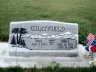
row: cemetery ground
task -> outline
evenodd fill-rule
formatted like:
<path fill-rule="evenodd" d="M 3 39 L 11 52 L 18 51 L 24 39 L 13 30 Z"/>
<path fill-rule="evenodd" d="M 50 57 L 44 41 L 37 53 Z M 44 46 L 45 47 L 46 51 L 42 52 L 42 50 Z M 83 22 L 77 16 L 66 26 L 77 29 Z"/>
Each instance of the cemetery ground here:
<path fill-rule="evenodd" d="M 49 20 L 65 22 L 78 23 L 79 25 L 79 43 L 83 43 L 83 42 L 88 34 L 90 32 L 91 32 L 95 35 L 96 34 L 96 30 L 95 26 L 96 22 L 95 19 L 96 21 L 96 3 L 95 5 L 96 1 L 94 0 L 59 0 L 61 1 L 57 0 L 45 0 L 47 1 L 43 0 L 15 0 L 17 1 L 9 0 L 0 0 L 0 40 L 3 41 L 8 41 L 9 35 L 9 26 L 10 22 L 15 21 L 21 21 L 42 20 Z"/>
<path fill-rule="evenodd" d="M 9 35 L 9 26 L 10 22 L 15 21 L 20 21 L 43 20 L 49 20 L 65 22 L 76 23 L 80 24 L 79 25 L 79 43 L 82 43 L 83 45 L 83 42 L 90 31 L 91 32 L 95 35 L 96 35 L 96 27 L 95 29 L 96 21 L 96 0 L 59 0 L 28 0 L 0 0 L 0 41 L 8 41 Z M 36 72 L 62 72 L 66 71 L 71 72 L 95 72 L 96 68 L 95 66 L 89 68 L 83 67 L 85 68 L 80 67 L 74 68 L 69 68 L 65 67 L 59 68 L 58 64 L 56 67 L 52 67 L 52 66 L 40 69 L 35 68 L 26 68 L 16 67 L 0 68 L 0 72 L 25 72 L 31 72 L 29 71 Z"/>

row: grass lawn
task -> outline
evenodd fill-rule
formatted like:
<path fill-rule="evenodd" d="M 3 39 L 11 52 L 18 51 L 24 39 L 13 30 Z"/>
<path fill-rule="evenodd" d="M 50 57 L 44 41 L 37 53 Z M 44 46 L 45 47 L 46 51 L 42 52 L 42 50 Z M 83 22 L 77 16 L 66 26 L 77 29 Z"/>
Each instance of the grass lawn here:
<path fill-rule="evenodd" d="M 79 67 L 75 68 L 69 67 L 64 67 L 60 68 L 58 67 L 53 69 L 52 67 L 48 67 L 40 69 L 34 68 L 36 67 L 32 68 L 24 68 L 20 67 L 16 66 L 18 67 L 12 67 L 4 68 L 0 68 L 0 72 L 96 72 L 96 67 L 89 67 L 91 68 L 83 67 Z"/>
<path fill-rule="evenodd" d="M 96 27 L 95 29 L 96 25 L 96 0 L 0 0 L 0 40 L 3 41 L 7 41 L 9 37 L 9 25 L 11 21 L 21 21 L 38 20 L 49 20 L 65 22 L 78 23 L 79 25 L 79 43 L 83 43 L 83 42 L 90 31 L 91 32 L 94 34 L 96 34 Z"/>

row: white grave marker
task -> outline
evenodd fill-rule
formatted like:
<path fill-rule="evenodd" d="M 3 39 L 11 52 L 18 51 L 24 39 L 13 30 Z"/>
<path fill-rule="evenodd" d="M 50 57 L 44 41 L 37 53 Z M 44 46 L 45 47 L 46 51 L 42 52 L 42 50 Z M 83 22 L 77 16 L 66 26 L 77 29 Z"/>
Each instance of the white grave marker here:
<path fill-rule="evenodd" d="M 27 57 L 32 56 L 37 57 L 35 56 L 39 57 L 41 56 L 44 57 L 76 57 L 78 54 L 78 24 L 74 23 L 68 23 L 53 21 L 24 21 L 20 22 L 11 22 L 10 25 L 9 43 L 9 55 L 12 56 L 23 56 Z"/>

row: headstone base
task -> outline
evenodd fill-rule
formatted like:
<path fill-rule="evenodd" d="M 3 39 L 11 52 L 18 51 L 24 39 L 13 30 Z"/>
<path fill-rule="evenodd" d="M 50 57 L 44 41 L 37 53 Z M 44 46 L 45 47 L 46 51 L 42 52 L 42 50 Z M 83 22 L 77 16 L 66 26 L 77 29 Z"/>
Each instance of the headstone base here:
<path fill-rule="evenodd" d="M 20 57 L 16 56 L 10 56 L 4 59 L 4 60 L 8 65 L 9 66 L 17 66 L 18 65 L 25 68 L 26 67 L 30 68 L 28 67 L 34 67 L 35 66 L 39 68 L 48 66 L 52 66 L 52 63 L 59 63 L 61 67 L 90 67 L 89 60 L 92 60 L 92 58 L 86 58 L 82 52 L 80 51 L 82 50 L 80 50 L 77 57 L 38 57 L 40 56 L 34 57 L 36 56 L 32 57 L 33 56 L 29 57 L 24 57 L 20 56 L 22 57 L 18 56 Z"/>
<path fill-rule="evenodd" d="M 82 60 L 82 59 L 80 59 L 80 57 L 23 57 L 23 58 L 22 57 L 9 57 L 9 58 L 5 58 L 4 61 L 10 64 L 14 63 L 14 67 L 15 65 L 18 65 L 23 67 L 33 67 L 36 66 L 37 68 L 42 68 L 42 67 L 51 66 L 52 65 L 52 63 L 59 63 L 61 67 L 64 67 L 65 66 L 65 67 L 88 67 L 88 65 L 85 64 Z M 26 64 L 24 64 L 25 62 Z M 24 65 L 23 64 L 24 64 Z M 24 66 L 25 65 L 25 66 Z"/>
<path fill-rule="evenodd" d="M 9 52 L 9 56 L 17 56 L 22 57 L 20 56 L 25 57 L 32 57 L 30 56 L 35 57 L 77 57 L 78 55 L 77 51 L 72 51 L 74 52 L 71 51 L 67 52 L 69 51 L 56 50 L 33 50 L 31 51 L 18 51 L 14 52 L 16 51 L 11 51 Z"/>

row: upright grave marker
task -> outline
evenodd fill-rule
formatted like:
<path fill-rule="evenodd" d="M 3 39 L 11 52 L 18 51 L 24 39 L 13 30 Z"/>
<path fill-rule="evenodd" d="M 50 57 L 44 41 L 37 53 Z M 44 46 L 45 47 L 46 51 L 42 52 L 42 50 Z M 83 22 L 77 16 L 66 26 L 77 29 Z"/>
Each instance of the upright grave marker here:
<path fill-rule="evenodd" d="M 11 22 L 10 25 L 9 43 L 9 55 L 12 56 L 27 56 L 25 57 L 33 56 L 38 57 L 42 56 L 43 58 L 43 56 L 48 57 L 52 56 L 53 57 L 76 57 L 78 54 L 78 24 L 74 23 L 68 23 L 52 21 L 24 21 L 20 22 Z"/>

